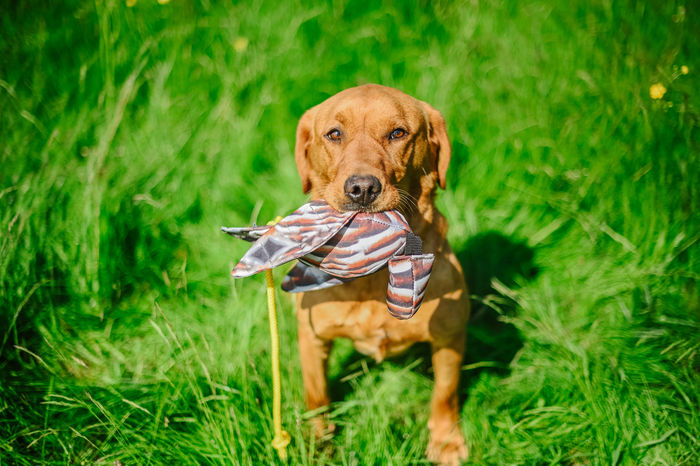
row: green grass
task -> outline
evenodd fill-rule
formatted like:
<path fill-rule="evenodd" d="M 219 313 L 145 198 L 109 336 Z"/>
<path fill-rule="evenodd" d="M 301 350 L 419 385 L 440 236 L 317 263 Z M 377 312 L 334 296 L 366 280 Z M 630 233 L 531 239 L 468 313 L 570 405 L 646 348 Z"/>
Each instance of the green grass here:
<path fill-rule="evenodd" d="M 446 118 L 454 150 L 448 185 L 437 201 L 451 223 L 449 237 L 466 270 L 475 303 L 462 380 L 461 422 L 475 464 L 697 464 L 700 460 L 700 102 L 700 20 L 696 7 L 673 2 L 471 2 L 461 5 L 435 2 L 218 3 L 175 0 L 166 5 L 140 0 L 130 9 L 122 2 L 12 2 L 2 7 L 0 46 L 0 444 L 1 464 L 241 464 L 277 462 L 270 443 L 271 381 L 263 278 L 230 281 L 228 272 L 247 247 L 220 234 L 218 226 L 264 222 L 305 202 L 292 158 L 296 121 L 305 109 L 344 88 L 368 81 L 395 86 L 436 106 Z M 412 464 L 423 461 L 432 373 L 425 347 L 379 366 L 353 352 L 349 342 L 339 342 L 331 359 L 332 417 L 340 429 L 332 440 L 319 444 L 310 436 L 303 399 L 292 298 L 280 292 L 284 425 L 291 435 L 291 464 Z M 661 100 L 650 99 L 649 87 L 659 81 L 669 90 Z"/>

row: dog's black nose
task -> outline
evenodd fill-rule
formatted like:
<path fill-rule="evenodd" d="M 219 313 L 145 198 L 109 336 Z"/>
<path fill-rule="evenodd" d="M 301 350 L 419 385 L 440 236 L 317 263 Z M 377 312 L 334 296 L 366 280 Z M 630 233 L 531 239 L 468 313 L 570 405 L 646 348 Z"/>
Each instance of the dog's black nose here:
<path fill-rule="evenodd" d="M 378 196 L 382 190 L 382 186 L 380 182 L 375 176 L 369 175 L 353 175 L 348 178 L 344 184 L 344 191 L 348 198 L 353 202 L 365 207 L 370 205 Z"/>

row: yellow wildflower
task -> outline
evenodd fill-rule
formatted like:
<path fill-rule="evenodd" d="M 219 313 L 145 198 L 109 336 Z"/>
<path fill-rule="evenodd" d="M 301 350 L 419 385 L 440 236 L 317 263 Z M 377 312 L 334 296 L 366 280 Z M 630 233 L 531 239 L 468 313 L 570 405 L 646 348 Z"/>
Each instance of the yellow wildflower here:
<path fill-rule="evenodd" d="M 137 0 L 126 0 L 125 2 L 126 6 L 130 8 L 132 7 L 136 4 Z"/>
<path fill-rule="evenodd" d="M 171 1 L 169 0 L 157 0 L 157 1 L 160 5 L 164 5 L 169 3 Z"/>
<path fill-rule="evenodd" d="M 662 99 L 665 94 L 667 90 L 663 84 L 659 83 L 656 83 L 651 86 L 649 90 L 650 96 L 653 99 Z"/>
<path fill-rule="evenodd" d="M 686 75 L 689 73 L 689 69 L 688 66 L 684 65 L 682 65 L 680 69 L 681 73 L 681 74 Z"/>
<path fill-rule="evenodd" d="M 249 42 L 248 38 L 244 37 L 237 37 L 233 43 L 233 45 L 234 49 L 238 52 L 240 52 L 244 51 L 247 47 L 249 43 Z"/>

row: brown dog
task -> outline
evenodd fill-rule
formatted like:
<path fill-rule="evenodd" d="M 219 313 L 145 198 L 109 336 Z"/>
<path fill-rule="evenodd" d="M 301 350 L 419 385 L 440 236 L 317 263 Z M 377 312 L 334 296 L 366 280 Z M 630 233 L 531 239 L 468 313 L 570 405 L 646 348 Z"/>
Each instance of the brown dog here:
<path fill-rule="evenodd" d="M 469 301 L 460 265 L 446 240 L 447 222 L 434 205 L 436 184 L 443 188 L 451 153 L 445 122 L 440 113 L 429 105 L 392 88 L 370 84 L 343 91 L 307 111 L 302 117 L 297 128 L 295 155 L 304 193 L 310 192 L 313 199 L 324 199 L 337 210 L 360 210 L 370 212 L 397 209 L 404 213 L 413 231 L 423 239 L 423 251 L 436 254 L 435 264 L 422 306 L 415 316 L 408 320 L 398 320 L 388 313 L 386 303 L 388 274 L 385 270 L 340 286 L 298 295 L 298 334 L 307 406 L 312 410 L 328 404 L 327 381 L 327 362 L 333 339 L 342 337 L 352 339 L 357 350 L 380 361 L 407 348 L 416 342 L 430 342 L 435 380 L 429 421 L 430 437 L 427 453 L 429 460 L 453 465 L 467 457 L 467 449 L 458 424 L 457 390 L 469 312 Z M 324 433 L 323 419 L 317 418 L 315 426 L 317 435 Z"/>

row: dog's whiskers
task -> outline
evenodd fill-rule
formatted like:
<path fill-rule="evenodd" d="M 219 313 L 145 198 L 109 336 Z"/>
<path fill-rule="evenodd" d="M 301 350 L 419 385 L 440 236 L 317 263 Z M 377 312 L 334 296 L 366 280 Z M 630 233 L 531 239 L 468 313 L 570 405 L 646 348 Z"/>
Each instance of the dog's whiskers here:
<path fill-rule="evenodd" d="M 399 203 L 402 209 L 406 211 L 407 214 L 410 214 L 418 210 L 418 206 L 415 197 L 403 189 L 397 188 L 399 195 Z"/>

